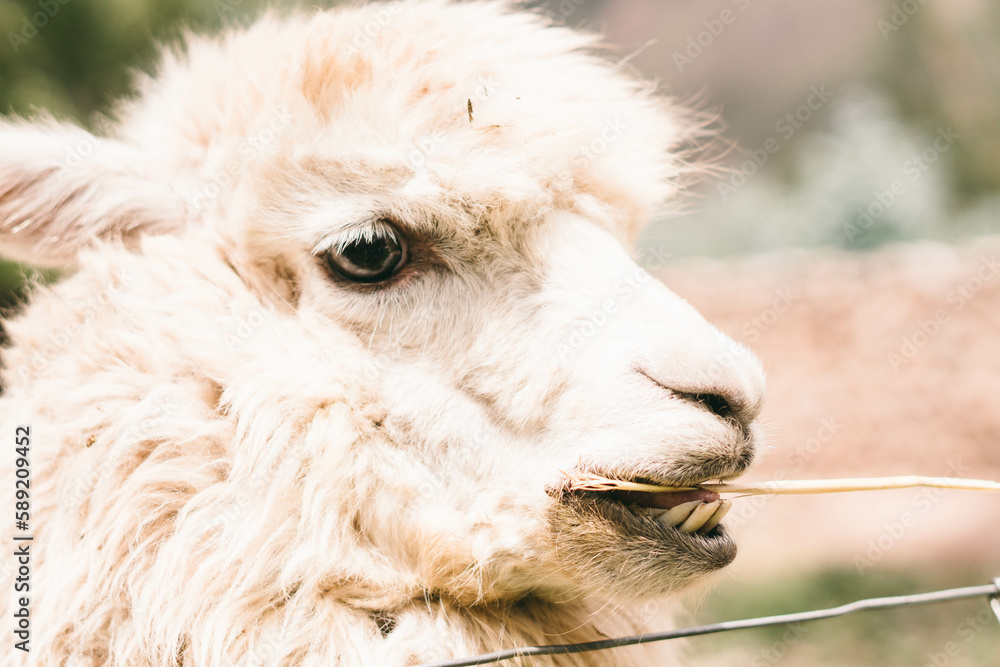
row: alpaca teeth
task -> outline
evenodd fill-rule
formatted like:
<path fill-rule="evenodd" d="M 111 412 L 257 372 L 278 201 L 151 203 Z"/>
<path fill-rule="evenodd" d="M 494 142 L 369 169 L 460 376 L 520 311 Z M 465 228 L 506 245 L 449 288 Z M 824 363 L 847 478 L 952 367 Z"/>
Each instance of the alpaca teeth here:
<path fill-rule="evenodd" d="M 706 534 L 716 527 L 721 521 L 732 507 L 732 502 L 728 500 L 723 500 L 718 508 L 715 512 L 698 531 L 701 534 Z"/>
<path fill-rule="evenodd" d="M 663 524 L 670 527 L 674 527 L 684 522 L 702 502 L 695 500 L 674 507 L 665 511 L 659 516 L 658 520 Z"/>
<path fill-rule="evenodd" d="M 702 503 L 694 509 L 690 516 L 678 528 L 680 532 L 689 534 L 693 533 L 704 525 L 714 514 L 721 504 L 721 500 L 708 503 Z"/>

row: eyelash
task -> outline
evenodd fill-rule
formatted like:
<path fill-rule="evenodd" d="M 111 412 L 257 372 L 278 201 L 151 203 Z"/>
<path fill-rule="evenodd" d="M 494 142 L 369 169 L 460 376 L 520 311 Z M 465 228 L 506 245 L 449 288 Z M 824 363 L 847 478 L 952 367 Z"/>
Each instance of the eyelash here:
<path fill-rule="evenodd" d="M 392 236 L 402 239 L 402 234 L 388 222 L 383 222 L 384 218 L 354 224 L 341 231 L 335 238 L 333 242 L 317 249 L 317 254 L 325 252 L 342 252 L 350 245 L 363 242 L 370 242 L 376 239 Z"/>
<path fill-rule="evenodd" d="M 318 252 L 317 256 L 323 263 L 331 278 L 356 285 L 379 286 L 385 285 L 403 270 L 410 258 L 407 239 L 390 219 L 380 219 L 374 222 L 361 223 L 343 232 L 328 249 Z"/>

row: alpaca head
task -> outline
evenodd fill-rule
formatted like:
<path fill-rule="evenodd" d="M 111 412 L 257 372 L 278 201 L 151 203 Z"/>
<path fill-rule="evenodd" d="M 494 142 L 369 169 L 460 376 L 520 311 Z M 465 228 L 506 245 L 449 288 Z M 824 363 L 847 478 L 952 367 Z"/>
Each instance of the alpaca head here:
<path fill-rule="evenodd" d="M 139 278 L 121 288 L 130 295 L 170 304 L 180 333 L 162 341 L 164 363 L 143 372 L 199 378 L 219 388 L 203 400 L 228 432 L 217 485 L 239 487 L 267 475 L 253 493 L 254 511 L 233 522 L 201 523 L 203 532 L 272 535 L 282 520 L 306 527 L 267 553 L 286 580 L 295 579 L 373 599 L 386 590 L 428 591 L 476 601 L 533 591 L 609 593 L 623 599 L 673 590 L 732 561 L 736 549 L 722 526 L 705 535 L 686 535 L 648 519 L 612 497 L 567 493 L 565 471 L 589 471 L 624 479 L 683 484 L 739 476 L 753 458 L 755 425 L 764 390 L 758 362 L 637 265 L 628 250 L 654 207 L 671 196 L 687 167 L 678 152 L 690 129 L 682 113 L 617 67 L 593 55 L 593 39 L 493 3 L 423 1 L 264 19 L 214 39 L 191 38 L 182 55 L 169 55 L 101 137 L 51 121 L 0 124 L 0 241 L 5 254 L 34 263 L 77 267 L 80 275 L 129 267 Z M 264 322 L 229 342 L 208 334 L 244 302 Z M 162 311 L 103 321 L 112 340 L 118 323 L 164 316 Z M 191 509 L 164 540 L 181 540 Z M 257 543 L 220 538 L 210 549 Z"/>

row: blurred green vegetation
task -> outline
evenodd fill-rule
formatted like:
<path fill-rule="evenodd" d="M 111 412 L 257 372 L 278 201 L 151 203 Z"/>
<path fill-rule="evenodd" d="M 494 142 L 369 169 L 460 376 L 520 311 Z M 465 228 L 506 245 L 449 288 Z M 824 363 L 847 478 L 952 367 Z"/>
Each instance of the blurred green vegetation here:
<path fill-rule="evenodd" d="M 1000 4 L 983 0 L 927 5 L 902 20 L 899 28 L 884 32 L 899 2 L 883 0 L 873 15 L 882 18 L 879 26 L 859 9 L 864 1 L 853 0 L 843 6 L 862 18 L 823 30 L 832 35 L 861 31 L 873 38 L 861 65 L 838 80 L 834 101 L 735 194 L 721 199 L 709 183 L 693 214 L 651 227 L 644 242 L 670 246 L 674 255 L 720 255 L 764 251 L 783 246 L 833 245 L 856 250 L 917 238 L 952 239 L 963 235 L 1000 231 L 1000 33 Z M 174 43 L 184 29 L 208 29 L 254 14 L 262 5 L 296 4 L 316 6 L 303 0 L 0 0 L 0 113 L 30 116 L 43 111 L 93 127 L 115 100 L 128 93 L 132 70 L 153 67 L 159 43 Z M 572 23 L 600 29 L 609 16 L 626 16 L 622 48 L 630 50 L 655 35 L 668 45 L 665 55 L 703 26 L 700 17 L 685 11 L 690 5 L 674 0 L 670 15 L 686 16 L 686 23 L 654 25 L 627 16 L 647 16 L 636 7 L 658 4 L 656 0 L 528 0 L 526 4 Z M 731 125 L 725 134 L 752 148 L 759 144 L 753 133 L 772 133 L 773 119 L 789 111 L 766 103 L 786 86 L 784 79 L 827 81 L 829 62 L 799 46 L 797 62 L 759 62 L 743 77 L 754 82 L 758 104 L 752 114 L 736 103 L 722 112 Z M 747 43 L 779 38 L 797 45 L 795 32 L 781 20 L 795 15 L 793 0 L 780 0 L 770 5 L 754 2 L 754 11 L 768 13 L 766 21 L 743 20 L 713 44 L 707 56 L 724 55 L 725 68 L 699 83 L 710 100 L 724 100 L 733 83 L 724 76 L 736 60 L 747 60 Z M 962 137 L 901 201 L 860 236 L 844 232 L 899 173 L 900 164 L 925 150 L 939 128 L 953 127 Z M 19 272 L 4 264 L 0 270 L 0 303 L 10 302 L 23 287 Z M 646 66 L 646 73 L 669 83 L 678 73 L 667 54 Z M 705 3 L 705 17 L 713 17 L 726 2 Z M 797 67 L 809 71 L 807 78 L 791 76 Z M 819 2 L 810 17 L 823 15 Z M 735 166 L 744 159 L 734 152 Z"/>
<path fill-rule="evenodd" d="M 878 665 L 882 667 L 920 667 L 938 664 L 954 667 L 979 667 L 996 664 L 1000 651 L 1000 625 L 983 597 L 969 600 L 859 613 L 840 618 L 800 624 L 791 631 L 788 625 L 720 634 L 691 640 L 691 650 L 705 665 L 738 664 L 752 667 L 809 665 L 813 667 L 842 667 L 846 665 Z M 864 598 L 901 595 L 989 583 L 997 573 L 972 571 L 961 568 L 939 569 L 923 567 L 918 570 L 894 570 L 872 571 L 860 576 L 854 568 L 792 573 L 778 580 L 729 581 L 711 594 L 697 614 L 697 624 L 829 608 Z"/>
<path fill-rule="evenodd" d="M 114 101 L 128 93 L 134 70 L 148 70 L 154 65 L 159 44 L 175 42 L 185 29 L 209 28 L 240 19 L 264 3 L 256 0 L 0 0 L 0 114 L 27 117 L 47 113 L 59 118 L 71 119 L 91 129 L 102 114 L 111 112 Z M 27 278 L 19 265 L 0 260 L 0 307 L 8 307 L 24 296 Z M 51 279 L 55 274 L 42 271 L 40 279 Z"/>
<path fill-rule="evenodd" d="M 967 139 L 958 143 L 951 163 L 953 192 L 963 204 L 1000 189 L 1000 18 L 1000 3 L 976 1 L 943 6 L 935 12 L 918 12 L 898 30 L 886 33 L 886 45 L 875 65 L 875 80 L 881 88 L 891 93 L 903 120 L 933 134 L 939 126 L 952 126 Z"/>
<path fill-rule="evenodd" d="M 253 11 L 261 0 L 0 0 L 0 113 L 30 116 L 43 111 L 92 127 L 99 114 L 108 112 L 114 100 L 127 93 L 132 69 L 152 67 L 158 43 L 174 41 L 185 28 L 210 28 Z M 942 24 L 921 13 L 906 28 L 893 36 L 871 82 L 892 99 L 905 121 L 932 134 L 938 126 L 950 123 L 980 140 L 962 141 L 951 157 L 953 190 L 968 201 L 1000 188 L 1000 123 L 998 99 L 1000 68 L 987 69 L 970 64 L 968 47 L 995 54 L 1000 48 L 995 29 L 1000 22 L 1000 6 L 985 5 L 993 18 L 970 26 Z M 966 643 L 957 628 L 964 619 L 976 616 L 986 607 L 981 600 L 881 612 L 809 625 L 804 636 L 792 646 L 783 641 L 786 627 L 742 632 L 692 640 L 692 648 L 706 660 L 735 655 L 754 658 L 724 664 L 779 665 L 924 665 L 951 640 L 960 643 L 961 653 L 949 665 L 994 665 L 1000 652 L 1000 624 L 985 628 Z M 833 606 L 856 599 L 984 582 L 997 573 L 891 572 L 860 577 L 852 571 L 821 571 L 774 581 L 730 582 L 708 598 L 698 618 L 701 623 Z M 893 145 L 883 151 L 890 165 L 923 146 L 920 140 L 890 142 L 880 112 L 863 115 L 867 126 L 850 119 L 850 129 L 830 131 L 844 149 L 826 161 L 813 189 L 829 200 L 831 190 L 844 201 L 842 218 L 869 201 L 872 186 L 885 187 L 877 175 L 855 187 L 830 188 L 832 165 L 842 164 L 841 172 L 855 174 L 860 152 L 882 141 Z M 29 281 L 20 265 L 0 262 L 0 308 L 8 308 L 23 297 Z M 826 214 L 831 220 L 827 237 L 817 233 L 817 243 L 838 242 L 841 219 L 826 213 L 826 201 L 817 213 L 799 203 L 789 209 L 787 229 L 809 220 L 813 229 L 823 229 L 815 221 Z M 756 249 L 752 241 L 718 227 L 705 226 L 712 237 L 699 251 L 718 252 L 720 237 L 729 237 L 734 247 Z M 744 227 L 759 240 L 763 226 L 745 224 L 754 217 L 725 202 L 717 220 L 742 219 Z M 797 157 L 822 155 L 804 135 L 805 152 L 786 156 L 797 174 L 810 173 Z M 862 239 L 868 246 L 901 237 L 885 224 Z M 757 207 L 773 226 L 777 205 L 759 196 Z M 935 219 L 945 218 L 946 206 L 928 207 L 921 199 L 914 206 L 932 211 Z M 918 216 L 905 209 L 900 210 L 910 222 Z M 32 16 L 45 25 L 33 32 Z M 37 279 L 52 279 L 53 273 L 41 273 Z M 984 61 L 996 63 L 1000 58 L 983 56 Z M 960 40 L 947 32 L 961 30 Z M 992 208 L 983 215 L 994 219 Z M 574 18 L 592 17 L 588 11 Z M 792 234 L 780 230 L 782 240 Z M 775 646 L 783 650 L 774 659 Z"/>
<path fill-rule="evenodd" d="M 127 64 L 141 64 L 153 54 L 153 37 L 163 36 L 154 34 L 149 26 L 162 26 L 158 31 L 170 30 L 195 3 L 169 0 L 150 0 L 146 2 L 107 0 L 41 3 L 30 0 L 12 0 L 0 4 L 0 31 L 4 36 L 4 48 L 0 49 L 0 75 L 6 84 L 0 90 L 0 103 L 5 111 L 26 115 L 45 109 L 59 116 L 69 116 L 86 123 L 93 112 L 101 109 L 126 87 L 128 77 Z"/>
<path fill-rule="evenodd" d="M 0 312 L 2 312 L 18 303 L 25 296 L 26 282 L 27 280 L 25 268 L 21 265 L 7 262 L 0 262 L 0 286 L 4 287 L 0 291 Z"/>

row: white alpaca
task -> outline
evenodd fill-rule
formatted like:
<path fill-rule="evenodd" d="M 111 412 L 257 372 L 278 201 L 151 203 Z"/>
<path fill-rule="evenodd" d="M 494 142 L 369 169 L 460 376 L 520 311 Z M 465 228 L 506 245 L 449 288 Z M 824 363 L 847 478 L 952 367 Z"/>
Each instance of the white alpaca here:
<path fill-rule="evenodd" d="M 8 321 L 0 412 L 4 508 L 14 508 L 14 428 L 31 425 L 31 656 L 37 664 L 192 665 L 410 665 L 528 643 L 557 643 L 665 627 L 668 619 L 635 602 L 659 599 L 730 563 L 736 550 L 723 528 L 687 535 L 609 496 L 567 494 L 563 471 L 586 470 L 629 479 L 683 483 L 738 476 L 751 461 L 763 383 L 758 362 L 632 262 L 625 249 L 686 168 L 676 149 L 688 130 L 678 111 L 617 68 L 590 54 L 595 40 L 493 2 L 449 3 L 431 0 L 263 19 L 215 38 L 191 38 L 183 55 L 170 54 L 102 137 L 48 120 L 0 123 L 0 248 L 10 257 L 78 270 L 52 289 L 38 289 L 26 311 Z M 670 648 L 656 646 L 531 662 L 562 665 L 661 664 Z M 3 616 L 10 625 L 16 604 L 10 528 L 4 534 Z M 1 654 L 8 665 L 25 657 L 7 645 Z"/>

